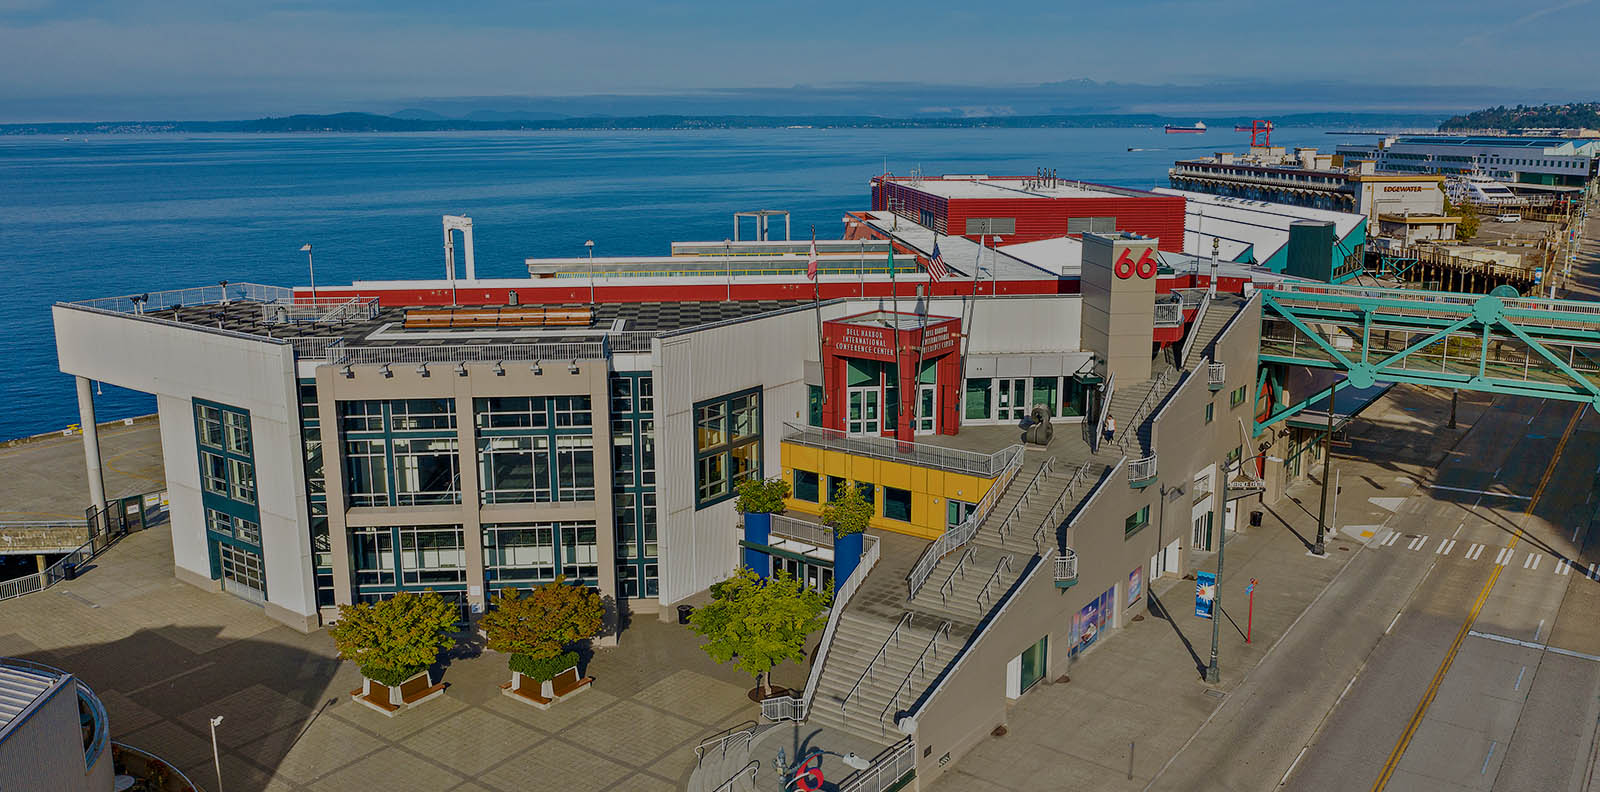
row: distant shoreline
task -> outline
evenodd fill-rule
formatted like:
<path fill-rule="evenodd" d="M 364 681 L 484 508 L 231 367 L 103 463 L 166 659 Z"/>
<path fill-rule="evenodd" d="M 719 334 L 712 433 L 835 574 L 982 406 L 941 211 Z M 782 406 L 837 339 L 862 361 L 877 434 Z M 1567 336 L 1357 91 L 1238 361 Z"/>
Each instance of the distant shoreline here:
<path fill-rule="evenodd" d="M 690 116 L 664 115 L 504 121 L 414 119 L 363 113 L 344 113 L 327 115 L 305 115 L 230 121 L 122 121 L 18 123 L 0 124 L 0 135 L 67 135 L 239 133 L 272 134 L 295 133 L 370 133 L 528 131 L 683 131 L 761 129 L 1019 129 L 1160 128 L 1168 124 L 1192 125 L 1196 118 L 1131 114 L 1003 116 L 959 118 L 883 118 L 867 116 Z M 1386 126 L 1411 127 L 1437 124 L 1438 117 L 1358 113 L 1287 114 L 1274 119 L 1275 126 L 1321 127 L 1347 125 L 1369 128 Z M 1224 129 L 1236 123 L 1250 123 L 1247 117 L 1204 118 L 1206 124 Z"/>

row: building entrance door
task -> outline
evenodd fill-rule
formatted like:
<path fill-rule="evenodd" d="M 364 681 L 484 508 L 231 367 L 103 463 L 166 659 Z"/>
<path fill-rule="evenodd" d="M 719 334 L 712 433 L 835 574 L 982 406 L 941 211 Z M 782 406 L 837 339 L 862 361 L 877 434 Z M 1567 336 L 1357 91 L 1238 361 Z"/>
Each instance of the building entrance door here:
<path fill-rule="evenodd" d="M 224 542 L 217 542 L 217 548 L 222 584 L 225 591 L 253 602 L 262 602 L 266 599 L 264 573 L 264 566 L 261 556 L 246 549 Z"/>
<path fill-rule="evenodd" d="M 847 433 L 853 435 L 879 435 L 881 431 L 881 419 L 882 391 L 878 385 L 865 386 L 848 388 L 848 410 Z"/>
<path fill-rule="evenodd" d="M 996 397 L 997 411 L 996 419 L 1003 421 L 1019 421 L 1026 415 L 1028 406 L 1028 380 L 1024 378 L 1005 378 L 996 380 L 997 393 Z"/>
<path fill-rule="evenodd" d="M 918 395 L 916 405 L 915 434 L 931 434 L 937 431 L 936 388 L 934 384 L 923 383 L 918 385 Z"/>
<path fill-rule="evenodd" d="M 1019 687 L 1020 691 L 1025 692 L 1042 679 L 1046 672 L 1046 665 L 1048 641 L 1048 636 L 1044 636 L 1021 654 Z"/>

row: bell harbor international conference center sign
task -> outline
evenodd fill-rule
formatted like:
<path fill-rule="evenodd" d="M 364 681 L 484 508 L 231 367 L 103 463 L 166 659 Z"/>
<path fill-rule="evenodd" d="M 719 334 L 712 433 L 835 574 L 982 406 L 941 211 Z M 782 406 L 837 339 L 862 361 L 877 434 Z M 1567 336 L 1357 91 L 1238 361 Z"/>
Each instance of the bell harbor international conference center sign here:
<path fill-rule="evenodd" d="M 1214 572 L 1198 571 L 1197 576 L 1196 599 L 1195 611 L 1197 617 L 1208 619 L 1212 618 L 1216 591 L 1216 577 Z"/>

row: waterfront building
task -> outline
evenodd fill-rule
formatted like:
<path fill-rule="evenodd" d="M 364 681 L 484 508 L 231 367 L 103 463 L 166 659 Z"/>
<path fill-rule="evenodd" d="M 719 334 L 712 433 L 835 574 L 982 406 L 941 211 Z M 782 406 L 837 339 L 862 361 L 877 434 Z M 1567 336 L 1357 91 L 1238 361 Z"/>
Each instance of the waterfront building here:
<path fill-rule="evenodd" d="M 1368 142 L 1337 145 L 1336 152 L 1346 161 L 1372 161 L 1379 172 L 1401 174 L 1478 175 L 1509 183 L 1517 189 L 1558 188 L 1581 189 L 1585 182 L 1600 175 L 1600 140 L 1585 138 L 1498 136 L 1415 135 L 1381 138 Z"/>
<path fill-rule="evenodd" d="M 18 658 L 0 658 L 0 790 L 49 790 L 63 792 L 111 792 L 115 780 L 110 745 L 110 726 L 104 707 L 93 691 L 73 674 Z"/>

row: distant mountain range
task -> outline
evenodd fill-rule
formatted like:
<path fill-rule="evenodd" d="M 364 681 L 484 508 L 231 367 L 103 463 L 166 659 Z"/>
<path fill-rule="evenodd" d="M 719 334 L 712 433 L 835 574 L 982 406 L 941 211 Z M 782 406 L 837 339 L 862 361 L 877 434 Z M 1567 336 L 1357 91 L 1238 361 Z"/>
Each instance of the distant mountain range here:
<path fill-rule="evenodd" d="M 426 110 L 412 109 L 391 115 L 353 112 L 317 115 L 307 114 L 234 121 L 151 121 L 65 122 L 0 125 L 0 135 L 148 134 L 157 133 L 282 133 L 337 132 L 351 133 L 546 130 L 637 130 L 751 129 L 796 127 L 913 129 L 942 128 L 1131 128 L 1193 123 L 1197 118 L 1144 114 L 1091 114 L 889 118 L 863 115 L 814 116 L 804 115 L 669 115 L 520 118 L 494 118 L 501 113 L 479 112 L 476 118 L 447 118 Z M 1273 120 L 1278 126 L 1334 126 L 1354 128 L 1431 126 L 1439 121 L 1440 114 L 1340 113 L 1305 113 L 1276 116 Z M 1247 116 L 1203 118 L 1209 126 L 1250 122 Z"/>
<path fill-rule="evenodd" d="M 1487 130 L 1512 131 L 1523 129 L 1580 128 L 1600 129 L 1600 102 L 1549 104 L 1533 106 L 1518 105 L 1511 108 L 1501 106 L 1450 117 L 1440 124 L 1439 131 Z"/>

